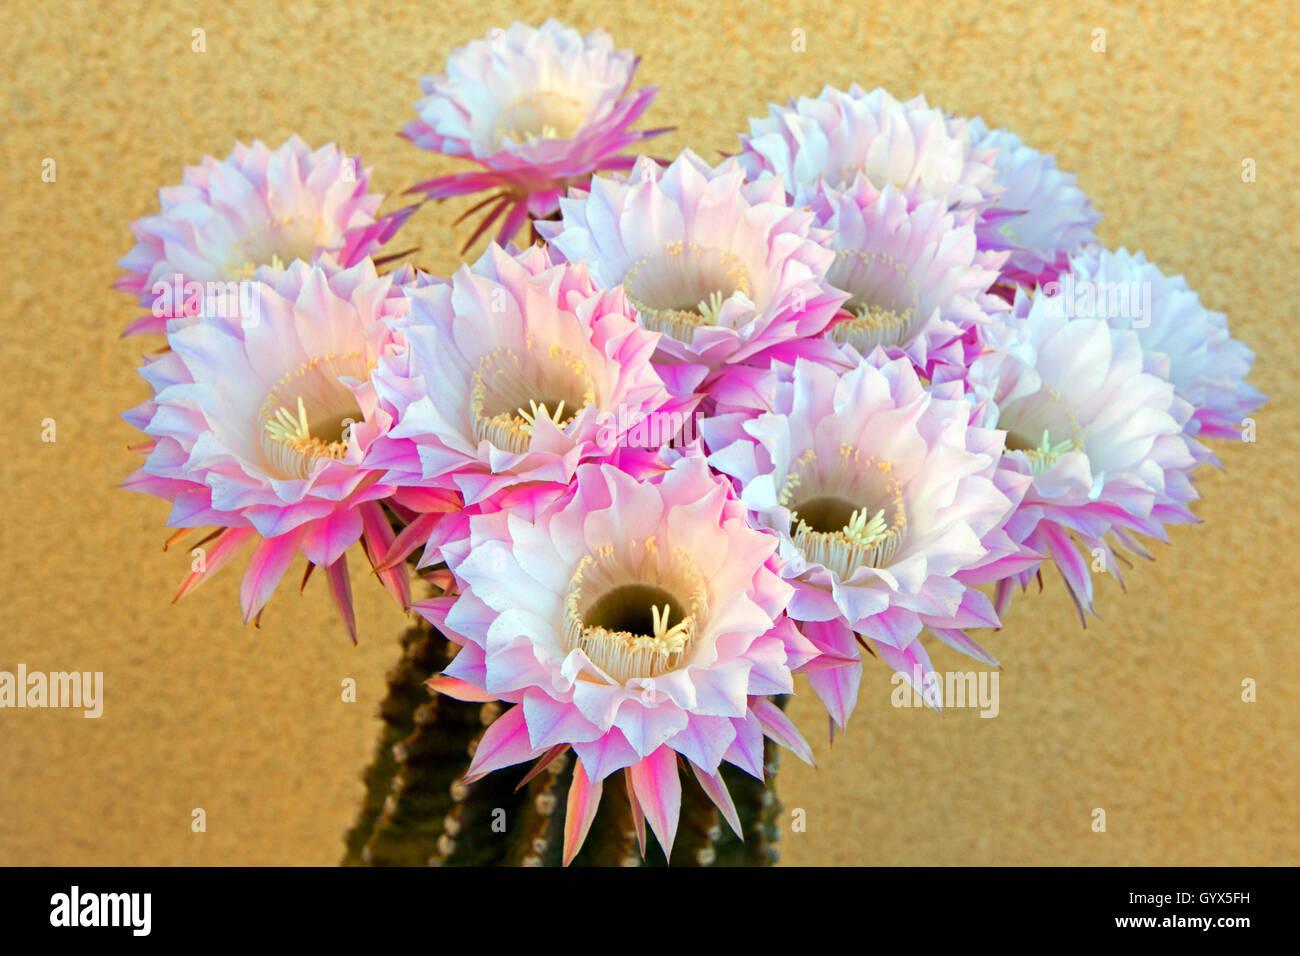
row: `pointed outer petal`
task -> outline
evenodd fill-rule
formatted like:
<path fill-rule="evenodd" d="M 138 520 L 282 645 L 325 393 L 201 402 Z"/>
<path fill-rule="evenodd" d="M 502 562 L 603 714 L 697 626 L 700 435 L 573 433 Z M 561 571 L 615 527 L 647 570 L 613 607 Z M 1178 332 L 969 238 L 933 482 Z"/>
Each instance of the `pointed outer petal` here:
<path fill-rule="evenodd" d="M 165 540 L 162 550 L 166 552 L 171 545 L 184 538 L 195 533 L 196 529 L 188 527 L 184 527 L 176 531 Z M 210 540 L 214 535 L 210 535 L 199 543 L 196 547 L 201 546 L 206 540 Z M 222 534 L 225 529 L 220 529 L 214 534 L 218 536 Z"/>
<path fill-rule="evenodd" d="M 655 367 L 670 395 L 677 397 L 691 395 L 698 389 L 708 372 L 706 365 L 688 363 L 678 364 L 657 363 Z"/>
<path fill-rule="evenodd" d="M 827 709 L 832 721 L 844 730 L 857 702 L 862 670 L 860 654 L 854 632 L 841 620 L 821 622 L 803 622 L 800 627 L 803 634 L 822 654 L 805 665 L 801 672 L 807 674 L 811 687 Z"/>
<path fill-rule="evenodd" d="M 816 766 L 810 747 L 788 716 L 770 700 L 758 698 L 751 701 L 751 709 L 759 721 L 766 736 L 788 749 L 810 766 Z"/>
<path fill-rule="evenodd" d="M 461 510 L 462 504 L 455 492 L 445 489 L 398 486 L 394 494 L 392 503 L 410 510 L 414 513 L 439 512 L 455 512 Z"/>
<path fill-rule="evenodd" d="M 485 654 L 480 646 L 461 637 L 448 633 L 447 636 L 450 641 L 462 640 L 461 649 L 442 672 L 446 676 L 466 681 L 475 687 L 486 689 L 487 683 L 487 671 Z M 513 702 L 518 702 L 518 694 L 505 698 Z"/>
<path fill-rule="evenodd" d="M 1112 532 L 1114 537 L 1124 548 L 1133 553 L 1148 560 L 1154 560 L 1154 557 L 1141 541 L 1136 538 L 1126 530 L 1121 528 L 1115 528 Z"/>
<path fill-rule="evenodd" d="M 637 797 L 631 779 L 630 768 L 624 768 L 625 787 L 633 820 L 634 828 L 637 838 L 640 855 L 644 860 L 646 851 L 645 828 L 645 815 Z"/>
<path fill-rule="evenodd" d="M 600 801 L 603 788 L 603 780 L 590 781 L 580 761 L 576 761 L 567 799 L 563 841 L 563 866 L 568 866 L 573 860 L 586 838 Z"/>
<path fill-rule="evenodd" d="M 431 199 L 443 199 L 472 193 L 499 185 L 498 177 L 491 172 L 471 171 L 431 179 L 417 184 L 405 190 L 404 194 L 424 193 Z M 488 198 L 494 200 L 498 198 L 499 194 Z"/>
<path fill-rule="evenodd" d="M 749 667 L 747 662 L 740 660 L 715 664 L 712 668 L 697 668 L 692 673 L 697 699 L 696 711 L 715 716 L 737 717 L 745 712 Z"/>
<path fill-rule="evenodd" d="M 912 641 L 905 649 L 900 650 L 878 641 L 873 642 L 877 651 L 884 662 L 898 673 L 902 674 L 925 701 L 933 706 L 937 712 L 942 713 L 942 698 L 943 688 L 942 681 L 936 681 L 930 676 L 936 674 L 926 651 L 919 638 Z M 933 684 L 934 694 L 927 693 L 927 686 Z"/>
<path fill-rule="evenodd" d="M 342 555 L 331 565 L 326 568 L 331 594 L 346 627 L 353 644 L 357 644 L 356 621 L 346 555 Z"/>
<path fill-rule="evenodd" d="M 600 729 L 585 718 L 573 704 L 558 701 L 537 688 L 529 688 L 524 694 L 523 705 L 531 747 L 537 750 L 545 750 L 557 744 L 587 743 L 602 736 Z"/>
<path fill-rule="evenodd" d="M 733 723 L 737 732 L 735 739 L 724 756 L 724 760 L 733 764 L 761 781 L 764 780 L 763 747 L 763 732 L 761 724 L 752 712 L 747 712 L 743 718 L 734 718 Z"/>
<path fill-rule="evenodd" d="M 372 565 L 393 551 L 395 536 L 379 502 L 368 502 L 360 507 L 363 526 L 363 540 Z M 376 573 L 385 587 L 404 610 L 410 609 L 411 595 L 409 571 L 403 562 L 394 567 L 376 569 Z"/>
<path fill-rule="evenodd" d="M 833 722 L 844 732 L 858 699 L 862 672 L 862 664 L 860 658 L 839 664 L 806 671 L 810 686 L 826 708 Z"/>
<path fill-rule="evenodd" d="M 508 196 L 494 205 L 488 212 L 461 248 L 460 252 L 463 256 L 474 244 L 492 225 L 501 215 L 511 203 Z"/>
<path fill-rule="evenodd" d="M 467 517 L 463 514 L 450 515 L 436 526 L 417 564 L 419 570 L 443 561 L 453 567 L 467 557 L 471 540 L 468 532 L 469 522 Z"/>
<path fill-rule="evenodd" d="M 997 629 L 1002 626 L 995 609 L 985 594 L 973 588 L 966 588 L 961 598 L 957 615 L 949 622 L 950 626 L 961 628 L 976 628 L 980 627 Z"/>
<path fill-rule="evenodd" d="M 528 217 L 528 205 L 524 203 L 517 203 L 511 210 L 504 222 L 497 236 L 497 242 L 504 245 L 512 239 Z"/>
<path fill-rule="evenodd" d="M 647 757 L 670 739 L 686 728 L 690 714 L 677 707 L 667 707 L 645 706 L 636 698 L 624 700 L 618 704 L 617 725 L 633 748 L 643 757 Z"/>
<path fill-rule="evenodd" d="M 526 786 L 540 773 L 544 770 L 562 754 L 569 750 L 569 744 L 557 744 L 541 755 L 530 769 L 515 787 L 516 792 Z"/>
<path fill-rule="evenodd" d="M 347 235 L 344 247 L 337 256 L 344 268 L 356 265 L 365 258 L 368 252 L 386 243 L 420 206 L 418 202 L 387 214 L 365 228 L 352 230 Z"/>
<path fill-rule="evenodd" d="M 1083 626 L 1087 625 L 1086 612 L 1092 612 L 1092 582 L 1090 569 L 1078 548 L 1065 530 L 1051 521 L 1040 524 L 1040 529 L 1047 541 L 1050 554 L 1060 573 L 1075 604 Z"/>
<path fill-rule="evenodd" d="M 483 702 L 496 701 L 497 697 L 486 692 L 468 682 L 457 678 L 444 675 L 436 675 L 424 682 L 431 691 L 441 693 L 459 700 L 470 702 Z"/>
<path fill-rule="evenodd" d="M 1011 578 L 1004 578 L 997 582 L 995 590 L 995 610 L 1000 618 L 1004 617 L 1013 593 L 1013 583 Z"/>
<path fill-rule="evenodd" d="M 1103 549 L 1104 553 L 1105 566 L 1114 577 L 1123 591 L 1128 592 L 1121 568 L 1121 564 L 1131 568 L 1132 564 L 1123 553 L 1112 546 L 1112 542 L 1102 540 L 1097 542 L 1097 546 Z"/>
<path fill-rule="evenodd" d="M 716 771 L 723 757 L 737 734 L 731 718 L 705 716 L 697 714 L 690 714 L 687 727 L 668 740 L 667 744 L 694 764 Z"/>
<path fill-rule="evenodd" d="M 806 674 L 824 670 L 830 670 L 851 664 L 861 659 L 857 657 L 842 657 L 830 654 L 824 654 L 807 663 L 799 673 Z"/>
<path fill-rule="evenodd" d="M 1013 576 L 1025 570 L 1033 570 L 1041 564 L 1045 556 L 1027 548 L 1023 548 L 1017 552 L 983 565 L 960 572 L 956 577 L 963 583 L 972 587 L 1000 581 Z"/>
<path fill-rule="evenodd" d="M 228 528 L 223 531 L 213 543 L 206 556 L 204 570 L 200 571 L 191 570 L 186 576 L 173 599 L 173 603 L 192 591 L 238 554 L 242 547 L 257 533 L 251 528 Z"/>
<path fill-rule="evenodd" d="M 799 628 L 803 635 L 825 656 L 844 661 L 859 660 L 859 647 L 853 631 L 842 618 L 826 621 L 800 622 Z"/>
<path fill-rule="evenodd" d="M 929 630 L 944 643 L 956 650 L 992 667 L 1000 669 L 1000 663 L 968 635 L 963 630 L 937 627 L 930 627 Z"/>
<path fill-rule="evenodd" d="M 426 513 L 418 516 L 395 537 L 386 554 L 378 555 L 379 560 L 375 569 L 377 573 L 381 573 L 402 563 L 414 550 L 427 542 L 434 527 L 443 516 L 439 513 Z"/>
<path fill-rule="evenodd" d="M 592 779 L 602 780 L 611 773 L 630 766 L 640 759 L 636 752 L 617 728 L 613 728 L 597 740 L 586 743 L 574 743 L 572 747 Z"/>
<path fill-rule="evenodd" d="M 789 602 L 788 613 L 796 619 L 805 622 L 826 622 L 842 618 L 843 614 L 832 593 L 812 586 L 797 586 Z"/>
<path fill-rule="evenodd" d="M 728 374 L 709 387 L 709 397 L 722 406 L 761 408 L 766 405 L 765 388 L 770 380 L 770 371 L 766 368 L 738 366 L 728 370 Z"/>
<path fill-rule="evenodd" d="M 164 334 L 166 319 L 162 317 L 156 317 L 151 314 L 146 314 L 130 322 L 120 334 L 122 338 L 139 334 L 157 333 Z"/>
<path fill-rule="evenodd" d="M 500 200 L 501 194 L 498 193 L 490 195 L 464 210 L 452 223 L 453 227 L 458 226 L 473 215 L 473 214 L 489 204 Z"/>
<path fill-rule="evenodd" d="M 457 599 L 452 596 L 441 596 L 411 603 L 410 610 L 418 614 L 444 634 L 454 633 L 454 629 L 446 625 L 447 617 Z M 462 643 L 464 639 L 458 638 L 456 643 Z"/>
<path fill-rule="evenodd" d="M 344 508 L 322 519 L 305 523 L 301 547 L 308 560 L 323 567 L 330 566 L 340 558 L 346 549 L 360 538 L 363 532 L 364 524 L 358 509 Z"/>
<path fill-rule="evenodd" d="M 255 549 L 250 559 L 248 568 L 241 582 L 240 597 L 244 621 L 248 623 L 262 610 L 297 553 L 303 531 L 301 527 L 276 537 L 262 540 Z"/>
<path fill-rule="evenodd" d="M 823 656 L 823 651 L 807 637 L 802 632 L 791 618 L 783 616 L 771 633 L 780 637 L 783 643 L 786 657 L 785 665 L 792 671 L 797 671 L 808 666 Z"/>
<path fill-rule="evenodd" d="M 523 707 L 516 705 L 505 712 L 489 725 L 479 742 L 469 768 L 462 779 L 467 784 L 495 770 L 536 758 L 543 751 L 532 747 L 529 741 Z"/>
<path fill-rule="evenodd" d="M 743 842 L 744 837 L 736 808 L 721 774 L 710 774 L 691 762 L 692 769 L 701 787 L 713 802 L 738 838 Z"/>
<path fill-rule="evenodd" d="M 891 605 L 882 612 L 866 616 L 855 625 L 855 630 L 864 637 L 879 643 L 887 643 L 894 647 L 903 647 L 914 641 L 923 629 L 920 617 L 908 608 L 898 605 Z"/>
<path fill-rule="evenodd" d="M 628 778 L 646 820 L 657 837 L 664 851 L 666 860 L 670 858 L 679 818 L 681 799 L 681 787 L 676 752 L 663 745 L 649 756 L 627 769 Z"/>

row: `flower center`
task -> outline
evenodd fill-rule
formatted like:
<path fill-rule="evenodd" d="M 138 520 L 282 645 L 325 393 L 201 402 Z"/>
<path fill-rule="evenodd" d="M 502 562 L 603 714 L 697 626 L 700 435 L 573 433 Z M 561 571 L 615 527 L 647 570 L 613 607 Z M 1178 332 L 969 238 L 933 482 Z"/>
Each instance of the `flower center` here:
<path fill-rule="evenodd" d="M 792 540 L 810 563 L 823 565 L 845 580 L 862 566 L 881 568 L 890 564 L 900 548 L 906 528 L 906 519 L 900 482 L 894 477 L 892 463 L 861 455 L 861 450 L 843 443 L 834 461 L 821 468 L 815 454 L 810 450 L 797 460 L 781 490 L 779 502 L 791 511 Z"/>
<path fill-rule="evenodd" d="M 1007 433 L 1006 446 L 1007 451 L 1020 451 L 1024 453 L 1029 462 L 1031 473 L 1035 476 L 1041 475 L 1052 467 L 1063 454 L 1078 449 L 1083 444 L 1076 436 L 1052 443 L 1048 429 L 1044 429 L 1039 443 L 1034 445 L 1026 441 L 1014 432 Z"/>
<path fill-rule="evenodd" d="M 735 254 L 695 243 L 678 240 L 667 244 L 662 253 L 644 256 L 631 266 L 622 280 L 630 302 L 639 312 L 645 328 L 665 334 L 679 341 L 689 342 L 700 325 L 717 325 L 723 304 L 738 292 L 749 297 L 751 286 L 748 271 Z"/>
<path fill-rule="evenodd" d="M 582 649 L 592 662 L 620 684 L 634 678 L 654 678 L 686 664 L 707 615 L 707 587 L 701 574 L 682 550 L 663 551 L 652 536 L 642 541 L 633 541 L 619 551 L 608 545 L 582 558 L 571 579 L 565 607 L 565 636 L 568 649 Z"/>
<path fill-rule="evenodd" d="M 864 250 L 840 250 L 827 276 L 828 282 L 851 295 L 844 307 L 853 316 L 835 323 L 830 329 L 832 340 L 853 345 L 861 354 L 867 355 L 878 346 L 906 346 L 925 323 L 926 317 L 919 307 L 919 291 L 917 282 L 904 265 L 883 252 Z"/>
<path fill-rule="evenodd" d="M 585 108 L 578 99 L 553 91 L 539 91 L 522 95 L 503 108 L 498 114 L 495 131 L 498 146 L 509 138 L 518 143 L 530 144 L 543 139 L 570 139 L 578 132 L 586 118 Z"/>
<path fill-rule="evenodd" d="M 1027 458 L 1032 474 L 1038 476 L 1049 470 L 1064 454 L 1084 448 L 1084 437 L 1075 412 L 1055 389 L 1044 388 L 1036 394 L 1002 407 L 997 427 L 1006 431 L 1005 453 L 1021 452 Z"/>
<path fill-rule="evenodd" d="M 237 266 L 227 266 L 226 271 L 229 278 L 235 281 L 252 281 L 260 264 L 267 264 L 278 270 L 285 270 L 285 264 L 278 255 L 272 254 L 271 259 L 266 263 L 258 263 L 251 261 L 246 261 Z"/>
<path fill-rule="evenodd" d="M 227 277 L 232 280 L 251 279 L 258 265 L 271 265 L 280 269 L 297 259 L 310 262 L 317 247 L 330 245 L 331 239 L 323 219 L 319 214 L 310 217 L 300 214 L 268 219 L 243 238 L 235 242 L 229 252 L 225 266 Z"/>
<path fill-rule="evenodd" d="M 475 441 L 486 440 L 498 448 L 519 454 L 528 449 L 536 422 L 541 417 L 548 418 L 561 430 L 584 408 L 596 402 L 594 384 L 582 361 L 571 352 L 553 344 L 542 352 L 529 351 L 522 357 L 512 349 L 501 347 L 483 357 L 472 377 L 470 409 Z"/>
<path fill-rule="evenodd" d="M 359 351 L 342 355 L 328 355 L 312 359 L 283 376 L 265 399 L 259 411 L 258 422 L 262 448 L 269 472 L 282 479 L 304 479 L 309 477 L 317 460 L 324 458 L 339 460 L 347 455 L 351 425 L 363 420 L 364 416 L 352 392 L 340 379 L 345 376 L 364 380 L 368 374 L 365 360 Z"/>

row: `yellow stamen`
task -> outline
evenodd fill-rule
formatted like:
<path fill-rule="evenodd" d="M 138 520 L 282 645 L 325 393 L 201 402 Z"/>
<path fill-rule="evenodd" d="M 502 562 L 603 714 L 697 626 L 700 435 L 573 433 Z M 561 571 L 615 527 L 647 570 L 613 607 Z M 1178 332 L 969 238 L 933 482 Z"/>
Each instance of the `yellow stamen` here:
<path fill-rule="evenodd" d="M 889 526 L 884 516 L 884 509 L 878 510 L 873 517 L 868 518 L 868 510 L 864 508 L 853 512 L 849 520 L 843 528 L 842 532 L 848 540 L 862 547 L 870 547 L 885 537 L 888 533 Z"/>
<path fill-rule="evenodd" d="M 549 419 L 558 426 L 565 420 L 563 415 L 565 400 L 559 402 L 554 412 L 548 410 L 546 403 L 539 403 L 534 400 L 529 399 L 530 411 L 525 411 L 522 407 L 517 409 L 519 417 L 523 419 L 526 424 L 523 428 L 530 434 L 539 416 Z"/>
<path fill-rule="evenodd" d="M 540 132 L 533 132 L 531 131 L 524 133 L 524 139 L 527 144 L 532 144 L 543 139 L 552 139 L 559 138 L 556 127 L 546 123 L 542 128 Z"/>
<path fill-rule="evenodd" d="M 666 646 L 678 645 L 685 640 L 685 636 L 689 623 L 688 619 L 684 618 L 671 628 L 667 626 L 671 611 L 669 604 L 665 604 L 661 613 L 657 606 L 651 604 L 651 609 L 653 625 L 653 640 Z"/>
<path fill-rule="evenodd" d="M 258 264 L 251 261 L 246 261 L 241 265 L 228 270 L 232 279 L 239 280 L 251 281 L 254 277 Z M 285 265 L 278 255 L 273 253 L 269 265 L 278 270 L 283 270 Z"/>
<path fill-rule="evenodd" d="M 716 323 L 723 304 L 727 297 L 720 291 L 715 291 L 706 299 L 700 301 L 697 305 L 697 310 L 703 323 L 711 325 Z"/>
<path fill-rule="evenodd" d="M 1051 443 L 1048 429 L 1044 429 L 1041 441 L 1037 447 L 1025 450 L 1024 453 L 1029 461 L 1031 471 L 1035 476 L 1040 475 L 1051 468 L 1061 456 L 1077 447 L 1078 443 L 1073 439 L 1068 439 L 1055 443 Z"/>
<path fill-rule="evenodd" d="M 277 410 L 272 418 L 266 422 L 265 428 L 268 434 L 277 440 L 287 442 L 306 441 L 311 438 L 305 405 L 302 398 L 298 397 L 297 401 L 298 415 L 296 419 L 290 411 L 282 406 Z"/>

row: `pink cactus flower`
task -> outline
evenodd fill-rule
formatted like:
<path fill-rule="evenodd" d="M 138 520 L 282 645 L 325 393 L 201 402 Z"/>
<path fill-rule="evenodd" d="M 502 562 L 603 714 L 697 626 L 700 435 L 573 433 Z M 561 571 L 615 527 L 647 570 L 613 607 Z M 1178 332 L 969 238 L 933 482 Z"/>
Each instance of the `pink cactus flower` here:
<path fill-rule="evenodd" d="M 768 117 L 750 120 L 750 134 L 741 136 L 743 150 L 737 157 L 752 179 L 778 174 L 797 204 L 802 204 L 803 191 L 824 184 L 837 189 L 847 189 L 861 173 L 879 190 L 892 183 L 912 200 L 937 199 L 946 209 L 981 210 L 998 193 L 992 150 L 975 148 L 966 121 L 929 106 L 922 94 L 902 103 L 882 88 L 867 92 L 855 83 L 847 93 L 827 86 L 817 98 L 802 97 L 784 107 L 771 105 Z"/>
<path fill-rule="evenodd" d="M 639 327 L 621 289 L 599 291 L 583 267 L 553 262 L 545 247 L 530 247 L 513 255 L 493 243 L 475 265 L 463 267 L 450 278 L 407 288 L 411 312 L 397 321 L 405 344 L 382 355 L 374 375 L 375 389 L 396 423 L 371 449 L 366 465 L 387 471 L 390 480 L 408 491 L 415 488 L 452 492 L 474 506 L 514 486 L 568 485 L 581 462 L 640 451 L 650 456 L 687 426 L 693 401 L 672 398 L 650 361 L 659 337 Z M 407 537 L 403 546 L 421 543 Z"/>
<path fill-rule="evenodd" d="M 762 742 L 765 734 L 811 762 L 811 754 L 800 734 L 767 696 L 792 692 L 792 671 L 817 656 L 815 648 L 781 615 L 791 591 L 772 567 L 776 540 L 750 527 L 728 483 L 712 473 L 699 455 L 684 455 L 651 480 L 640 481 L 610 465 L 583 464 L 568 495 L 534 515 L 505 511 L 471 517 L 471 546 L 450 561 L 460 596 L 417 603 L 414 607 L 462 647 L 433 688 L 464 700 L 501 700 L 514 705 L 487 729 L 466 778 L 573 748 L 577 761 L 565 824 L 564 861 L 570 862 L 584 840 L 607 776 L 625 769 L 633 803 L 670 855 L 680 807 L 679 755 L 738 833 L 739 819 L 718 768 L 726 760 L 762 780 Z"/>
<path fill-rule="evenodd" d="M 1006 129 L 990 129 L 980 116 L 970 120 L 968 127 L 975 149 L 995 151 L 996 182 L 1003 190 L 983 213 L 979 221 L 980 248 L 1010 253 L 1002 271 L 1004 283 L 1024 285 L 1028 289 L 1054 280 L 1066 267 L 1067 258 L 1097 240 L 1093 230 L 1102 215 L 1093 209 L 1087 195 L 1077 185 L 1076 175 L 1060 171 L 1053 156 L 1028 147 L 1014 132 Z"/>
<path fill-rule="evenodd" d="M 410 189 L 435 200 L 497 189 L 495 193 L 469 211 L 490 207 L 465 249 L 504 214 L 497 240 L 503 244 L 513 238 L 529 216 L 543 219 L 558 210 L 558 200 L 570 186 L 585 184 L 593 171 L 630 169 L 634 157 L 617 155 L 627 148 L 667 130 L 630 130 L 658 92 L 652 87 L 628 93 L 639 59 L 629 50 L 614 50 L 611 38 L 599 29 L 586 36 L 551 19 L 536 28 L 519 22 L 452 51 L 444 74 L 422 77 L 420 84 L 425 96 L 416 103 L 418 118 L 407 124 L 402 134 L 419 147 L 474 162 L 482 169 L 431 179 Z"/>
<path fill-rule="evenodd" d="M 286 266 L 296 259 L 311 262 L 326 254 L 340 266 L 351 267 L 379 249 L 414 211 L 414 205 L 376 219 L 383 195 L 369 191 L 371 171 L 331 143 L 313 152 L 296 134 L 274 151 L 256 140 L 250 148 L 238 143 L 225 161 L 206 156 L 200 165 L 185 168 L 181 185 L 160 189 L 161 211 L 130 224 L 138 243 L 118 264 L 128 272 L 115 286 L 132 294 L 149 313 L 129 325 L 123 334 L 164 333 L 168 319 L 197 313 L 202 307 L 194 284 L 225 283 L 251 278 L 260 265 Z"/>
<path fill-rule="evenodd" d="M 346 626 L 356 640 L 345 550 L 361 539 L 373 560 L 387 552 L 394 537 L 379 502 L 395 491 L 380 471 L 362 465 L 371 444 L 391 426 L 391 416 L 379 405 L 369 374 L 380 356 L 395 346 L 396 336 L 383 319 L 408 307 L 391 276 L 378 276 L 369 259 L 343 271 L 296 261 L 284 271 L 264 266 L 240 288 L 252 290 L 251 301 L 205 302 L 204 312 L 185 323 L 174 323 L 167 336 L 170 350 L 150 357 L 140 371 L 155 394 L 123 417 L 148 435 L 145 462 L 122 485 L 172 502 L 168 526 L 182 529 L 215 526 L 218 530 L 201 563 L 185 580 L 177 597 L 187 593 L 233 558 L 246 543 L 256 543 L 240 589 L 244 621 L 256 619 L 297 553 L 325 571 Z M 403 567 L 380 575 L 399 602 L 409 604 L 409 585 Z"/>
<path fill-rule="evenodd" d="M 1168 540 L 1164 525 L 1197 521 L 1187 505 L 1198 496 L 1189 476 L 1198 458 L 1197 442 L 1184 432 L 1193 410 L 1170 383 L 1152 371 L 1161 365 L 1143 352 L 1137 332 L 1113 329 L 1103 319 L 1067 318 L 1055 296 L 1017 292 L 1013 315 L 984 334 L 988 351 L 973 362 L 966 383 L 977 406 L 976 421 L 1008 433 L 1001 468 L 1032 481 L 1007 529 L 1011 536 L 1056 564 L 1086 626 L 1086 614 L 1093 611 L 1092 565 L 1123 579 L 1117 548 L 1150 557 L 1134 534 Z M 999 614 L 1009 600 L 1013 578 L 998 582 L 997 604 Z M 1038 570 L 1037 564 L 1016 575 L 1023 590 Z"/>
<path fill-rule="evenodd" d="M 1104 318 L 1112 327 L 1135 331 L 1146 353 L 1164 356 L 1168 362 L 1167 376 L 1179 396 L 1191 404 L 1194 410 L 1188 433 L 1202 438 L 1241 439 L 1244 419 L 1267 400 L 1264 394 L 1246 381 L 1256 356 L 1249 347 L 1229 334 L 1227 315 L 1207 309 L 1182 276 L 1167 276 L 1141 253 L 1131 254 L 1125 248 L 1113 253 L 1095 245 L 1071 257 L 1068 270 L 1054 290 L 1061 296 L 1060 307 L 1072 316 Z"/>
<path fill-rule="evenodd" d="M 825 276 L 834 259 L 826 231 L 814 229 L 812 212 L 789 208 L 779 178 L 749 184 L 734 159 L 713 168 L 688 150 L 665 168 L 642 157 L 626 180 L 594 178 L 589 193 L 576 192 L 561 201 L 562 219 L 538 224 L 539 232 L 571 262 L 583 261 L 601 287 L 623 286 L 644 327 L 663 334 L 656 362 L 664 373 L 679 375 L 682 383 L 719 396 L 722 389 L 745 380 L 777 358 L 790 359 L 807 351 L 834 352 L 832 345 L 819 337 L 847 295 L 830 287 Z"/>
<path fill-rule="evenodd" d="M 1034 560 L 1003 529 L 1030 480 L 998 469 L 1004 439 L 1001 432 L 970 425 L 971 411 L 958 381 L 926 388 L 907 358 L 890 359 L 880 348 L 864 360 L 853 353 L 849 372 L 801 359 L 793 367 L 778 365 L 748 403 L 727 406 L 701 425 L 712 466 L 735 479 L 754 524 L 776 535 L 782 575 L 795 589 L 787 612 L 824 655 L 807 676 L 838 726 L 844 728 L 856 701 L 861 671 L 858 643 L 869 640 L 883 661 L 921 688 L 933 670 L 919 635 L 925 628 L 955 648 L 988 663 L 996 663 L 966 633 L 966 629 L 1000 626 L 991 603 L 975 586 L 1015 573 Z"/>
<path fill-rule="evenodd" d="M 829 328 L 830 339 L 852 345 L 863 356 L 882 346 L 892 357 L 907 356 L 928 378 L 940 377 L 936 365 L 950 365 L 953 378 L 965 374 L 966 360 L 963 337 L 1010 307 L 990 291 L 1006 253 L 979 252 L 970 215 L 953 215 L 939 200 L 925 199 L 912 203 L 891 183 L 879 191 L 860 173 L 844 191 L 825 185 L 804 192 L 821 227 L 831 230 L 835 260 L 827 275 L 828 282 L 851 295 L 838 320 Z"/>

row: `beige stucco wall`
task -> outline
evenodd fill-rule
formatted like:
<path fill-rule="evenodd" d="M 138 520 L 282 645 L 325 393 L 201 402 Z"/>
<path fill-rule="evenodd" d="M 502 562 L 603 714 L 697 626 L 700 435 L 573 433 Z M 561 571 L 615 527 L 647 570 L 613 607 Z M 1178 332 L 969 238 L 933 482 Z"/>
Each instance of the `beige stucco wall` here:
<path fill-rule="evenodd" d="M 0 14 L 4 126 L 0 127 L 0 348 L 4 451 L 0 456 L 0 669 L 103 670 L 107 689 L 101 720 L 63 711 L 0 711 L 0 864 L 328 864 L 337 860 L 378 724 L 373 714 L 402 619 L 378 588 L 360 589 L 361 646 L 350 646 L 315 580 L 302 600 L 287 583 L 257 630 L 239 624 L 234 570 L 174 607 L 169 601 L 189 558 L 160 550 L 164 503 L 113 489 L 133 465 L 131 430 L 115 416 L 146 394 L 133 368 L 143 343 L 116 339 L 134 307 L 109 286 L 130 243 L 126 222 L 155 208 L 157 189 L 206 152 L 226 156 L 235 138 L 335 140 L 377 165 L 376 185 L 390 193 L 455 166 L 396 139 L 424 73 L 439 70 L 450 47 L 517 18 L 559 17 L 585 28 L 603 26 L 644 55 L 640 79 L 662 88 L 646 122 L 678 127 L 655 152 L 734 150 L 736 131 L 768 101 L 858 80 L 1011 126 L 1073 170 L 1104 212 L 1102 239 L 1140 249 L 1189 281 L 1260 355 L 1254 380 L 1274 398 L 1258 418 L 1258 442 L 1220 448 L 1227 471 L 1203 475 L 1202 526 L 1182 528 L 1130 577 L 1127 596 L 1110 580 L 1100 586 L 1101 622 L 1082 631 L 1053 571 L 1045 595 L 1018 602 L 989 646 L 1002 660 L 1000 716 L 893 709 L 884 667 L 869 668 L 851 733 L 828 750 L 820 705 L 805 695 L 792 711 L 818 747 L 818 771 L 785 763 L 782 797 L 807 813 L 807 832 L 785 835 L 788 863 L 995 863 L 1240 864 L 1297 862 L 1296 494 L 1297 266 L 1296 8 L 1289 4 L 1150 3 L 1125 14 L 1098 3 L 809 4 L 769 2 L 703 3 L 481 3 L 155 4 L 148 14 L 119 3 L 7 4 Z M 425 210 L 405 233 L 423 244 L 423 266 L 445 272 L 458 261 L 446 226 L 464 204 Z M 360 701 L 341 703 L 340 680 L 357 679 Z M 938 667 L 965 670 L 968 662 L 940 648 Z M 1258 182 L 1241 182 L 1242 158 L 1257 160 Z M 1239 700 L 1245 677 L 1258 680 L 1258 702 Z M 41 182 L 42 158 L 57 160 L 57 183 Z M 192 29 L 206 29 L 207 53 L 190 52 Z M 1090 831 L 1095 807 L 1108 811 L 1108 833 Z M 194 807 L 206 809 L 207 833 L 190 832 Z M 57 442 L 40 442 L 44 418 L 57 420 Z M 1106 53 L 1091 51 L 1094 28 L 1107 30 Z M 793 29 L 806 30 L 807 52 L 791 51 Z"/>

